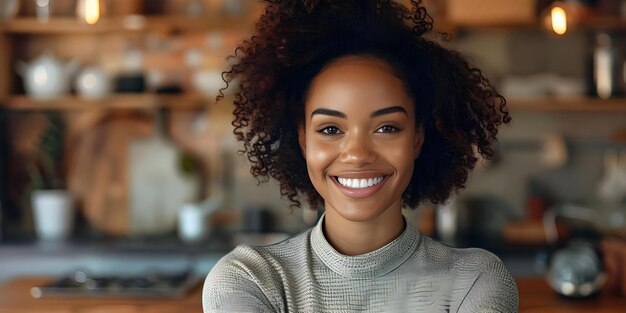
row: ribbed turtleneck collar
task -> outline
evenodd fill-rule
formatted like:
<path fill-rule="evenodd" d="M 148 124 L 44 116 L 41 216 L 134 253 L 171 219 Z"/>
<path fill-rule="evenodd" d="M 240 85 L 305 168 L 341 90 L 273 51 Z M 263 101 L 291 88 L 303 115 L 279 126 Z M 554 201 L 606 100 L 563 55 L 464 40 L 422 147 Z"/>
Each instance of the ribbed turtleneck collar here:
<path fill-rule="evenodd" d="M 419 242 L 419 235 L 412 225 L 405 220 L 405 228 L 401 235 L 386 245 L 378 249 L 368 253 L 360 255 L 352 256 L 343 255 L 335 250 L 326 239 L 323 232 L 323 228 L 325 215 L 323 215 L 317 224 L 312 230 L 310 240 L 313 251 L 320 258 L 322 262 L 334 272 L 342 276 L 351 278 L 364 277 L 376 277 L 384 275 L 395 269 L 407 260 L 416 249 Z"/>

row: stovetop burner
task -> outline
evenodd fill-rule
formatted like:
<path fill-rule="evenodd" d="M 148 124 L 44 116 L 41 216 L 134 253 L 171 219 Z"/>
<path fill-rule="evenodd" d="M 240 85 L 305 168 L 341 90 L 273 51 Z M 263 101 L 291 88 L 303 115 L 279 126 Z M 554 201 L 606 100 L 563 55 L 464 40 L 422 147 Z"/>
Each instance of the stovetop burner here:
<path fill-rule="evenodd" d="M 89 276 L 85 271 L 76 271 L 70 276 L 61 278 L 52 282 L 45 286 L 31 288 L 31 295 L 35 298 L 39 298 L 47 296 L 113 296 L 136 297 L 182 297 L 201 280 L 189 271 L 173 274 L 166 274 L 154 272 L 149 272 L 142 276 Z"/>

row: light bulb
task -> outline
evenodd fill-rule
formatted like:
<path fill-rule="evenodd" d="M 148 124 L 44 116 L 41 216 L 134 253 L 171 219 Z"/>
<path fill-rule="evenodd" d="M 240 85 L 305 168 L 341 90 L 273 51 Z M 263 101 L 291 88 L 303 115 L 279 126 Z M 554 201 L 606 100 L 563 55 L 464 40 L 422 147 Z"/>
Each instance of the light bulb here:
<path fill-rule="evenodd" d="M 565 34 L 567 30 L 567 15 L 565 11 L 562 7 L 558 6 L 554 6 L 551 10 L 550 14 L 551 16 L 551 23 L 552 29 L 556 34 L 561 35 Z"/>
<path fill-rule="evenodd" d="M 87 24 L 91 25 L 95 24 L 99 21 L 100 15 L 100 0 L 79 0 L 77 7 L 77 14 L 80 19 L 84 20 Z"/>
<path fill-rule="evenodd" d="M 99 9 L 100 3 L 99 5 L 100 0 L 86 0 L 85 7 L 85 20 L 88 24 L 92 25 L 98 22 L 100 14 Z"/>

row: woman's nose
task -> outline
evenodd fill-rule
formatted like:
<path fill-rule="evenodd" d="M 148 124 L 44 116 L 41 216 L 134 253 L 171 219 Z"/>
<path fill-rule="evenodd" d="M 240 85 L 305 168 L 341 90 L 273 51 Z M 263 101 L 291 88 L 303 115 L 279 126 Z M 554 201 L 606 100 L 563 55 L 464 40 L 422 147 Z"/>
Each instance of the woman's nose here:
<path fill-rule="evenodd" d="M 342 162 L 355 165 L 356 166 L 360 166 L 373 163 L 376 161 L 377 155 L 374 151 L 369 132 L 353 132 L 346 135 L 340 158 Z"/>

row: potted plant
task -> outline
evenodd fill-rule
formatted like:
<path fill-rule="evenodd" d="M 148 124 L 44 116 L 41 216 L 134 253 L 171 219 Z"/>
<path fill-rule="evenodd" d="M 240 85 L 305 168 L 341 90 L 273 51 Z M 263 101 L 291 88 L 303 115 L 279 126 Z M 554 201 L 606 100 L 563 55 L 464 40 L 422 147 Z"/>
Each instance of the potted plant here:
<path fill-rule="evenodd" d="M 38 237 L 43 240 L 50 240 L 54 241 L 66 239 L 72 233 L 74 202 L 72 195 L 65 187 L 63 171 L 63 161 L 66 130 L 64 120 L 60 113 L 55 112 L 47 115 L 47 124 L 40 138 L 38 145 L 38 153 L 27 163 L 30 180 L 31 203 L 33 212 L 33 219 L 35 231 Z"/>

